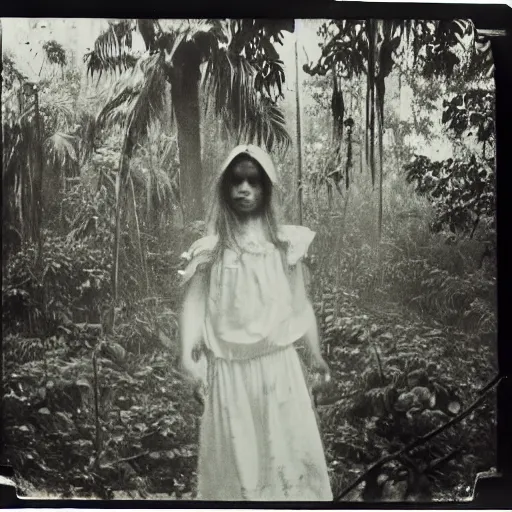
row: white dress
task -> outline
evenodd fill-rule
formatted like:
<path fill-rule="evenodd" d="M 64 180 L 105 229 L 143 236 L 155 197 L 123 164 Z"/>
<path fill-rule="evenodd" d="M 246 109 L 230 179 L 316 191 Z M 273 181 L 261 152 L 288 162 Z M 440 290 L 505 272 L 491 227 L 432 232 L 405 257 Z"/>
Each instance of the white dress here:
<path fill-rule="evenodd" d="M 207 389 L 204 412 L 201 421 L 198 469 L 198 499 L 206 500 L 295 501 L 332 501 L 332 495 L 324 453 L 315 414 L 299 358 L 294 345 L 311 326 L 312 310 L 305 291 L 301 262 L 314 236 L 311 230 L 299 226 L 281 226 L 278 237 L 290 243 L 286 257 L 290 275 L 285 273 L 280 252 L 272 243 L 245 243 L 242 255 L 226 248 L 221 261 L 215 262 L 209 271 L 207 303 L 203 334 L 207 365 Z M 184 273 L 185 282 L 211 258 L 217 239 L 210 235 L 195 242 L 189 252 L 190 262 Z"/>

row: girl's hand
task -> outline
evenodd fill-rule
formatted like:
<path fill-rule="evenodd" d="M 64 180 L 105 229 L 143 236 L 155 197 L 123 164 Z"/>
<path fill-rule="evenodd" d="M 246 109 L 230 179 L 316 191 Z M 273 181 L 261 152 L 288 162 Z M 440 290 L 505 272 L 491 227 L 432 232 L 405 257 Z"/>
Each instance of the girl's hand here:
<path fill-rule="evenodd" d="M 203 407 L 204 407 L 205 403 L 205 388 L 203 382 L 202 382 L 197 385 L 194 389 L 193 395 L 196 401 Z"/>
<path fill-rule="evenodd" d="M 194 399 L 203 407 L 205 402 L 205 383 L 203 378 L 199 370 L 199 365 L 192 358 L 188 359 L 182 359 L 182 367 L 187 383 L 191 386 Z"/>
<path fill-rule="evenodd" d="M 204 384 L 203 379 L 200 373 L 199 368 L 197 363 L 195 363 L 191 360 L 182 360 L 181 364 L 183 372 L 185 379 L 192 389 L 196 389 Z"/>
<path fill-rule="evenodd" d="M 311 365 L 311 369 L 314 374 L 319 376 L 319 380 L 318 385 L 323 385 L 328 383 L 331 379 L 331 375 L 329 367 L 324 359 L 319 355 L 312 359 Z"/>

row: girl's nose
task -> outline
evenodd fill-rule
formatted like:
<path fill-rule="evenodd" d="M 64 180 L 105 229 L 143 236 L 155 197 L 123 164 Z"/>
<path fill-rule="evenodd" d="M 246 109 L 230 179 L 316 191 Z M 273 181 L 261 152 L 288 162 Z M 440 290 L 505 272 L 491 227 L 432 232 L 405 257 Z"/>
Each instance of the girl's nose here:
<path fill-rule="evenodd" d="M 239 187 L 239 191 L 244 193 L 248 193 L 250 190 L 250 188 L 248 183 L 245 179 L 240 185 Z"/>

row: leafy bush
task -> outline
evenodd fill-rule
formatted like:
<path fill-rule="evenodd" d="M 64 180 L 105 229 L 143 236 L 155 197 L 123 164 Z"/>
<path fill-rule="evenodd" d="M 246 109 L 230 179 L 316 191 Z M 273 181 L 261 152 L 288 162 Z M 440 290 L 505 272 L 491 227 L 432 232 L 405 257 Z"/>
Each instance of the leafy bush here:
<path fill-rule="evenodd" d="M 494 106 L 495 100 L 493 92 L 480 89 L 473 89 L 462 94 L 456 95 L 449 101 L 445 100 L 443 102 L 444 111 L 442 118 L 442 123 L 447 125 L 447 128 L 453 131 L 457 137 L 467 134 L 471 136 L 473 134 L 468 130 L 476 130 L 475 134 L 478 142 L 484 143 L 484 149 L 486 143 L 493 143 L 495 139 Z"/>
<path fill-rule="evenodd" d="M 405 166 L 408 182 L 416 182 L 416 189 L 418 193 L 427 195 L 434 204 L 437 214 L 432 226 L 436 232 L 447 226 L 453 232 L 468 232 L 472 234 L 482 216 L 493 216 L 495 211 L 494 198 L 494 181 L 495 177 L 492 158 L 485 163 L 478 163 L 474 154 L 468 163 L 462 162 L 451 159 L 440 162 L 433 162 L 425 156 L 416 156 L 412 162 Z"/>
<path fill-rule="evenodd" d="M 325 349 L 333 371 L 335 389 L 319 396 L 320 411 L 330 465 L 333 469 L 337 492 L 362 472 L 363 468 L 433 430 L 454 417 L 476 397 L 479 390 L 491 376 L 495 363 L 492 358 L 492 340 L 481 341 L 456 330 L 449 331 L 406 318 L 403 313 L 381 313 L 381 318 L 375 316 L 375 312 L 357 310 L 349 294 L 343 288 L 324 293 L 315 304 L 324 336 Z M 428 443 L 412 450 L 406 460 L 385 464 L 380 471 L 380 491 L 373 499 L 403 500 L 410 488 L 406 481 L 410 476 L 411 466 L 418 474 L 424 474 L 429 481 L 422 499 L 430 499 L 431 492 L 438 493 L 448 485 L 460 488 L 460 498 L 468 495 L 467 487 L 472 485 L 476 473 L 494 465 L 495 439 L 482 434 L 495 426 L 495 407 L 491 401 L 459 424 L 445 431 Z M 470 372 L 457 366 L 456 361 L 470 358 L 472 362 Z M 337 315 L 335 300 L 340 302 Z M 370 494 L 368 481 L 365 491 Z"/>
<path fill-rule="evenodd" d="M 5 399 L 5 428 L 9 461 L 20 475 L 33 483 L 40 482 L 48 492 L 110 497 L 117 490 L 176 493 L 191 492 L 194 482 L 197 424 L 198 407 L 174 369 L 175 356 L 171 352 L 159 350 L 144 356 L 127 352 L 114 342 L 106 340 L 95 346 L 98 351 L 98 432 L 95 422 L 95 379 L 90 349 L 87 354 L 71 355 L 72 351 L 64 346 L 46 351 L 46 359 L 17 364 L 11 359 L 7 362 L 8 378 Z"/>
<path fill-rule="evenodd" d="M 99 322 L 102 308 L 110 299 L 110 251 L 105 247 L 101 249 L 92 248 L 82 241 L 71 241 L 62 237 L 48 236 L 43 246 L 40 270 L 35 270 L 35 261 L 37 257 L 37 247 L 33 244 L 26 244 L 22 250 L 12 257 L 4 275 L 2 288 L 3 300 L 3 325 L 7 332 L 13 331 L 30 334 L 55 334 L 58 326 L 68 323 L 73 318 L 79 321 Z"/>

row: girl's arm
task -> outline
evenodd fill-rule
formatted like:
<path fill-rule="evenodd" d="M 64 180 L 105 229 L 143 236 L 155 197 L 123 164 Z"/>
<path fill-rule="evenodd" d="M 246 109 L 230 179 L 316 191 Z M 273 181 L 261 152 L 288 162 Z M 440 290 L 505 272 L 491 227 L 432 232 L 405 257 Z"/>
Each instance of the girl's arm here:
<path fill-rule="evenodd" d="M 316 316 L 312 304 L 308 297 L 304 280 L 304 275 L 302 263 L 298 261 L 295 271 L 295 287 L 294 294 L 296 303 L 296 307 L 308 317 L 308 323 L 309 327 L 303 338 L 309 354 L 310 363 L 312 367 L 326 373 L 330 371 L 321 353 L 318 326 Z"/>
<path fill-rule="evenodd" d="M 186 290 L 180 317 L 181 362 L 182 367 L 187 377 L 195 384 L 199 384 L 202 380 L 197 364 L 194 360 L 193 353 L 194 349 L 198 347 L 202 340 L 205 315 L 206 290 L 205 281 L 205 273 L 197 271 L 191 279 Z"/>
<path fill-rule="evenodd" d="M 312 306 L 310 301 L 306 299 L 307 303 L 304 309 L 305 309 L 304 313 L 308 316 L 310 326 L 304 337 L 305 342 L 311 358 L 313 362 L 319 362 L 324 360 L 321 354 L 318 330 L 318 326 L 315 314 Z"/>

